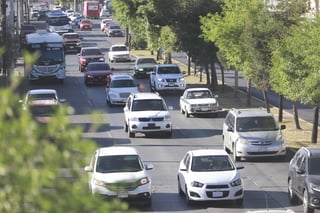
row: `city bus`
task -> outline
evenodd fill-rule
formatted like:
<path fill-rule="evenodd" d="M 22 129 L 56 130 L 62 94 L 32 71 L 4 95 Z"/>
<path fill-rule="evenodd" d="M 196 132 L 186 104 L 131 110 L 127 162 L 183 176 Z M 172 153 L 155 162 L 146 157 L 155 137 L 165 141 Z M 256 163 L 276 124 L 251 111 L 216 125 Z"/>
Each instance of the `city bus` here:
<path fill-rule="evenodd" d="M 66 32 L 72 32 L 74 31 L 71 24 L 70 23 L 70 18 L 64 13 L 58 10 L 56 11 L 47 12 L 46 17 L 47 28 L 49 32 L 55 32 L 61 35 L 62 34 Z"/>
<path fill-rule="evenodd" d="M 45 32 L 39 32 L 33 33 L 26 35 L 26 50 L 37 57 L 33 60 L 33 64 L 25 63 L 25 76 L 27 76 L 30 82 L 46 80 L 57 80 L 61 83 L 63 83 L 66 76 L 66 69 L 65 56 L 62 37 L 56 33 Z"/>

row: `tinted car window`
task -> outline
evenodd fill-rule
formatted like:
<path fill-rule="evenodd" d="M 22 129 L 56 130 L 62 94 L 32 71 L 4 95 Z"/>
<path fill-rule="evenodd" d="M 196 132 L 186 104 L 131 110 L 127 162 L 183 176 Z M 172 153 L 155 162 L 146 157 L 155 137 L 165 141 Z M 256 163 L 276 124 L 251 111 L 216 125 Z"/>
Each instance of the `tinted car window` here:
<path fill-rule="evenodd" d="M 99 172 L 103 173 L 122 172 L 133 172 L 142 171 L 143 167 L 138 156 L 136 155 L 116 155 L 114 156 L 100 156 L 97 161 L 97 166 L 96 171 Z"/>
<path fill-rule="evenodd" d="M 273 131 L 278 129 L 277 126 L 277 125 L 273 117 L 269 116 L 264 116 L 266 117 L 241 117 L 237 119 L 237 131 L 243 132 L 250 131 Z"/>
<path fill-rule="evenodd" d="M 101 71 L 110 70 L 110 66 L 109 65 L 105 63 L 106 64 L 90 64 L 89 62 L 87 69 L 90 70 L 98 71 L 101 70 Z"/>

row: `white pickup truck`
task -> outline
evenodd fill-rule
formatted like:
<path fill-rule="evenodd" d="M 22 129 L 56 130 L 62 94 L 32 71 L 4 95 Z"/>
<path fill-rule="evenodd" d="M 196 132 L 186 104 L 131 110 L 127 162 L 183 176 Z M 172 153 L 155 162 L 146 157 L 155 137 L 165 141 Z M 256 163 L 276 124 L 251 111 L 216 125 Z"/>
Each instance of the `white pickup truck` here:
<path fill-rule="evenodd" d="M 181 72 L 181 71 L 178 65 L 174 64 L 160 64 L 156 65 L 154 70 L 150 75 L 150 86 L 152 91 L 159 91 L 157 92 L 164 91 L 184 91 L 186 88 L 186 82 L 184 76 L 184 72 Z"/>
<path fill-rule="evenodd" d="M 112 45 L 109 50 L 108 57 L 108 58 L 111 63 L 121 61 L 131 61 L 130 56 L 130 54 L 127 46 L 125 45 Z"/>

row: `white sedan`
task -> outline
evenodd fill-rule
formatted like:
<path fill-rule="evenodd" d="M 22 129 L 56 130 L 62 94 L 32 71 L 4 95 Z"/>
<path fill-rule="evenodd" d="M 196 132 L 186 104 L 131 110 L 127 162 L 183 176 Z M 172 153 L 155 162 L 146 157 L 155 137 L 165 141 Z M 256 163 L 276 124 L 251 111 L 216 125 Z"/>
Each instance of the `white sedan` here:
<path fill-rule="evenodd" d="M 183 94 L 180 98 L 179 104 L 180 106 L 180 110 L 183 115 L 184 113 L 186 117 L 190 117 L 190 115 L 205 114 L 211 114 L 216 113 L 222 110 L 222 107 L 221 107 L 216 99 L 218 96 L 216 95 L 214 96 L 211 91 L 207 88 L 190 88 L 185 90 Z"/>
<path fill-rule="evenodd" d="M 244 192 L 241 177 L 237 170 L 245 168 L 239 164 L 235 165 L 225 150 L 213 149 L 202 149 L 198 150 L 189 150 L 181 161 L 178 172 L 178 189 L 179 195 L 185 195 L 186 200 L 189 205 L 196 201 L 209 201 L 232 200 L 238 204 L 242 204 Z"/>

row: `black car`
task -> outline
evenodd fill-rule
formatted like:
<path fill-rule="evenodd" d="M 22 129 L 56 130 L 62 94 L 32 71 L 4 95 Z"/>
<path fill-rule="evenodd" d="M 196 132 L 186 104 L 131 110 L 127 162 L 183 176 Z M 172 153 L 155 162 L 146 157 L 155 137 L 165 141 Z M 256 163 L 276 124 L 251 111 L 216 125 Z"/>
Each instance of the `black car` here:
<path fill-rule="evenodd" d="M 137 58 L 134 65 L 134 74 L 136 78 L 144 77 L 148 77 L 151 72 L 155 70 L 154 69 L 157 64 L 156 60 L 153 58 L 145 58 L 141 57 L 143 58 Z"/>
<path fill-rule="evenodd" d="M 320 209 L 320 148 L 303 147 L 299 149 L 291 160 L 289 165 L 288 178 L 288 189 L 289 197 L 292 203 L 297 203 L 298 201 L 302 201 L 305 213 L 313 213 L 315 209 Z"/>

